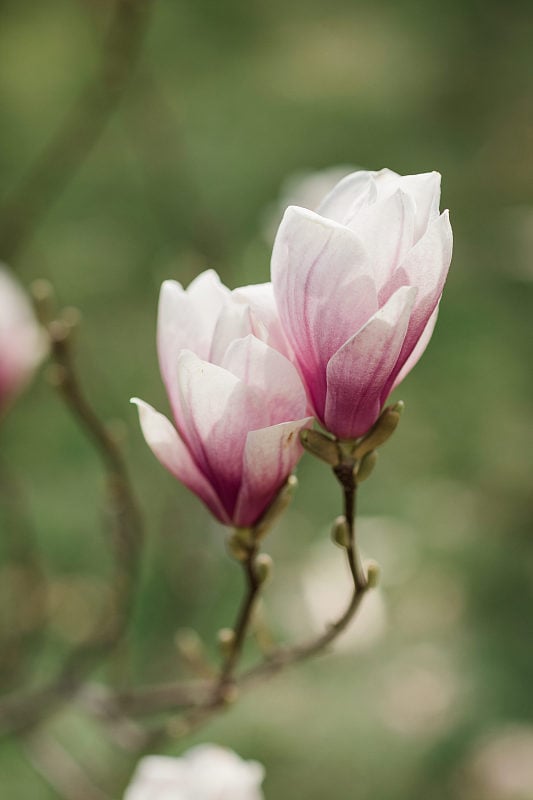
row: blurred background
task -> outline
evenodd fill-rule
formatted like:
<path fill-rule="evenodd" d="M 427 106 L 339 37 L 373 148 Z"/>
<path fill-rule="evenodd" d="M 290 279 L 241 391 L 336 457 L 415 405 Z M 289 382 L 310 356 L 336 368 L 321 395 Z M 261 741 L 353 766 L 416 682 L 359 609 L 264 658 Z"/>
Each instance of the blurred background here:
<path fill-rule="evenodd" d="M 0 4 L 0 255 L 26 284 L 41 276 L 53 282 L 61 304 L 78 306 L 84 318 L 78 337 L 79 363 L 87 393 L 101 417 L 114 420 L 126 436 L 127 459 L 148 527 L 141 579 L 130 634 L 97 677 L 125 684 L 169 680 L 186 674 L 175 647 L 175 632 L 186 625 L 197 630 L 214 656 L 216 631 L 232 621 L 241 588 L 239 570 L 225 553 L 225 532 L 153 458 L 141 436 L 129 396 L 138 395 L 162 410 L 168 409 L 155 356 L 156 305 L 160 282 L 172 276 L 185 284 L 206 267 L 215 267 L 229 287 L 267 280 L 272 237 L 287 193 L 298 191 L 299 176 L 335 167 L 391 168 L 404 174 L 438 169 L 443 175 L 443 207 L 449 207 L 455 236 L 454 258 L 435 334 L 424 358 L 394 396 L 407 404 L 400 428 L 381 453 L 379 467 L 360 493 L 360 528 L 364 551 L 382 564 L 382 585 L 333 655 L 296 668 L 242 697 L 237 705 L 189 739 L 166 748 L 175 755 L 194 742 L 214 740 L 266 765 L 266 799 L 347 800 L 523 800 L 533 797 L 533 431 L 532 423 L 533 197 L 532 12 L 527 1 L 356 0 L 243 2 L 239 0 L 138 0 L 43 0 L 31 3 L 3 0 Z M 0 431 L 2 472 L 0 628 L 4 637 L 14 623 L 25 631 L 24 652 L 5 648 L 0 673 L 3 691 L 47 680 L 67 650 L 84 637 L 106 596 L 109 569 L 101 470 L 96 455 L 41 374 L 8 415 Z M 277 568 L 266 594 L 264 614 L 275 636 L 286 640 L 320 628 L 343 603 L 343 555 L 328 540 L 329 523 L 340 511 L 340 494 L 326 466 L 305 457 L 299 467 L 300 488 L 290 511 L 266 544 Z M 53 717 L 53 735 L 98 783 L 118 798 L 136 762 L 73 706 Z M 0 744 L 0 785 L 5 798 L 60 798 L 36 770 L 27 741 L 13 738 Z M 45 601 L 39 593 L 43 574 L 49 584 Z"/>

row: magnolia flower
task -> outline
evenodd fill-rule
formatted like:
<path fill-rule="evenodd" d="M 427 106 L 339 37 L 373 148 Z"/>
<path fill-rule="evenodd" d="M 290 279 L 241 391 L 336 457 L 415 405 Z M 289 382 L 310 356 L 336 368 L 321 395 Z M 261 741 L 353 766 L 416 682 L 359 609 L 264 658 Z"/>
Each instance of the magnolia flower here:
<path fill-rule="evenodd" d="M 162 285 L 158 316 L 158 344 L 159 360 L 176 427 L 164 416 L 142 401 L 132 400 L 138 405 L 142 430 L 147 443 L 163 465 L 198 496 L 222 523 L 242 527 L 253 526 L 268 507 L 294 467 L 302 452 L 298 433 L 312 422 L 307 415 L 306 392 L 296 368 L 283 353 L 288 347 L 276 313 L 271 286 L 267 284 L 230 291 L 222 285 L 214 272 L 208 271 L 199 276 L 185 292 L 178 282 L 167 281 Z"/>
<path fill-rule="evenodd" d="M 245 761 L 229 749 L 213 745 L 204 744 L 190 749 L 180 758 L 150 756 L 142 759 L 124 796 L 124 800 L 264 800 L 260 787 L 264 777 L 264 768 L 256 761 Z"/>
<path fill-rule="evenodd" d="M 0 266 L 0 414 L 14 397 L 26 384 L 44 354 L 44 341 L 29 301 L 23 290 L 4 267 Z"/>
<path fill-rule="evenodd" d="M 452 234 L 447 212 L 439 214 L 440 176 L 437 172 L 402 177 L 387 169 L 376 172 L 356 172 L 341 180 L 322 202 L 316 213 L 292 205 L 285 213 L 275 241 L 272 259 L 272 280 L 280 317 L 306 385 L 317 418 L 329 431 L 341 438 L 353 439 L 365 433 L 376 420 L 387 397 L 418 361 L 431 337 L 452 251 Z"/>

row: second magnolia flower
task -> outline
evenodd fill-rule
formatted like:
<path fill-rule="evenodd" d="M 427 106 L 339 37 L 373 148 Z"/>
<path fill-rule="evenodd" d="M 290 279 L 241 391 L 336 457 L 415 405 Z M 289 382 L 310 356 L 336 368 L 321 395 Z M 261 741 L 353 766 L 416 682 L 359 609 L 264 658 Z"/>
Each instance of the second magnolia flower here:
<path fill-rule="evenodd" d="M 302 452 L 298 434 L 302 428 L 311 424 L 312 418 L 307 416 L 307 394 L 295 367 L 280 351 L 287 347 L 275 311 L 272 289 L 268 284 L 229 291 L 211 270 L 199 276 L 185 291 L 178 282 L 166 281 L 161 290 L 158 318 L 158 348 L 160 365 L 176 426 L 146 403 L 135 398 L 145 439 L 160 462 L 199 497 L 222 523 L 241 527 L 254 526 L 269 506 L 294 467 Z"/>
<path fill-rule="evenodd" d="M 351 439 L 364 435 L 376 420 L 388 396 L 420 358 L 431 336 L 452 253 L 452 233 L 447 212 L 439 213 L 440 175 L 435 172 L 404 177 L 385 169 L 378 172 L 358 171 L 341 180 L 322 202 L 316 213 L 294 206 L 288 207 L 277 234 L 272 257 L 272 279 L 280 318 L 306 384 L 316 416 L 326 429 L 340 438 Z"/>

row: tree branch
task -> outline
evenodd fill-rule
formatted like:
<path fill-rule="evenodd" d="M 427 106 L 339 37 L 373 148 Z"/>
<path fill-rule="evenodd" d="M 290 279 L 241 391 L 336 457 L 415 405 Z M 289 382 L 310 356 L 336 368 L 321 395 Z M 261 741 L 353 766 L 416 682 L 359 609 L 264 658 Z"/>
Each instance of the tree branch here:
<path fill-rule="evenodd" d="M 153 0 L 116 0 L 112 19 L 103 46 L 101 63 L 93 80 L 84 90 L 56 133 L 19 185 L 5 200 L 0 208 L 0 257 L 12 262 L 57 197 L 70 182 L 100 138 L 125 90 L 138 57 L 147 23 L 149 10 Z"/>

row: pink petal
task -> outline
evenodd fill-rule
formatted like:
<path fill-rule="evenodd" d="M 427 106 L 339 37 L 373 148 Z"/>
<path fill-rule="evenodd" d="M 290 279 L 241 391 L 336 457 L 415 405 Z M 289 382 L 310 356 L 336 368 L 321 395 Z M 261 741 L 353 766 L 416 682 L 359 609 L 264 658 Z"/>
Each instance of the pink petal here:
<path fill-rule="evenodd" d="M 190 349 L 202 358 L 208 358 L 213 334 L 217 318 L 229 294 L 229 290 L 223 286 L 214 270 L 208 270 L 197 277 L 186 291 L 177 281 L 165 281 L 162 285 L 159 299 L 157 341 L 159 360 L 162 377 L 174 408 L 176 402 L 175 391 L 175 373 L 179 354 L 182 349 Z"/>
<path fill-rule="evenodd" d="M 327 368 L 327 396 L 324 420 L 325 427 L 340 438 L 355 438 L 365 433 L 376 420 L 382 407 L 384 387 L 396 363 L 403 343 L 416 294 L 415 287 L 401 287 L 358 333 L 353 336 L 331 359 Z"/>
<path fill-rule="evenodd" d="M 220 311 L 212 337 L 211 347 L 208 360 L 212 363 L 217 364 L 221 364 L 228 348 L 235 339 L 243 338 L 252 332 L 252 321 L 250 307 L 243 303 L 235 302 L 232 298 Z"/>
<path fill-rule="evenodd" d="M 441 175 L 437 171 L 413 175 L 401 176 L 388 170 L 383 170 L 375 176 L 378 192 L 381 196 L 384 192 L 391 194 L 399 189 L 403 191 L 413 199 L 416 209 L 416 224 L 414 234 L 414 242 L 418 241 L 426 231 L 430 223 L 436 219 L 439 215 Z"/>
<path fill-rule="evenodd" d="M 253 334 L 293 361 L 294 354 L 287 338 L 280 320 L 274 294 L 272 282 L 241 287 L 234 290 L 232 294 L 235 299 L 242 303 L 246 303 L 250 308 Z"/>
<path fill-rule="evenodd" d="M 393 373 L 390 386 L 410 356 L 419 340 L 426 329 L 430 318 L 434 312 L 440 300 L 451 260 L 453 239 L 448 213 L 447 210 L 431 224 L 426 233 L 410 252 L 396 272 L 387 288 L 387 292 L 394 291 L 401 285 L 409 285 L 418 287 L 418 294 L 398 363 Z"/>
<path fill-rule="evenodd" d="M 227 370 L 202 360 L 189 351 L 182 351 L 178 361 L 178 382 L 183 419 L 180 431 L 195 460 L 214 488 L 230 516 L 236 499 L 241 480 L 242 462 L 246 433 L 257 411 L 253 401 L 253 394 L 244 383 Z"/>
<path fill-rule="evenodd" d="M 141 400 L 133 398 L 131 402 L 137 405 L 142 432 L 147 443 L 154 454 L 161 464 L 202 500 L 216 517 L 224 524 L 230 524 L 228 516 L 210 483 L 200 469 L 174 427 L 166 417 Z"/>
<path fill-rule="evenodd" d="M 393 194 L 378 199 L 375 203 L 364 208 L 350 223 L 350 228 L 364 241 L 369 261 L 378 291 L 387 282 L 414 244 L 415 216 L 415 205 L 413 199 L 399 188 Z"/>
<path fill-rule="evenodd" d="M 243 461 L 243 479 L 234 514 L 234 524 L 241 526 L 253 525 L 268 507 L 296 464 L 303 452 L 298 435 L 300 430 L 312 424 L 312 417 L 309 417 L 249 432 L 247 436 Z"/>
<path fill-rule="evenodd" d="M 296 368 L 285 357 L 252 335 L 245 338 L 234 341 L 227 350 L 222 366 L 245 383 L 250 395 L 249 417 L 243 422 L 249 430 L 266 427 L 277 423 L 300 418 L 306 409 L 306 392 Z M 250 417 L 250 411 L 253 407 L 254 415 Z"/>
<path fill-rule="evenodd" d="M 377 190 L 374 178 L 377 173 L 360 170 L 348 175 L 339 181 L 336 185 L 326 196 L 317 208 L 317 213 L 348 227 L 363 208 L 376 201 L 377 197 Z"/>
<path fill-rule="evenodd" d="M 284 216 L 275 241 L 272 259 L 272 275 L 275 295 L 281 319 L 306 381 L 317 413 L 322 416 L 325 399 L 325 370 L 330 357 L 378 310 L 374 279 L 369 273 L 367 256 L 359 238 L 347 228 L 307 210 L 289 206 Z"/>
<path fill-rule="evenodd" d="M 439 308 L 438 304 L 428 321 L 422 334 L 416 344 L 410 355 L 404 363 L 395 379 L 390 391 L 392 391 L 398 386 L 417 363 L 423 354 L 430 340 L 434 330 L 438 315 Z"/>

